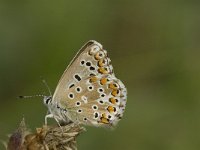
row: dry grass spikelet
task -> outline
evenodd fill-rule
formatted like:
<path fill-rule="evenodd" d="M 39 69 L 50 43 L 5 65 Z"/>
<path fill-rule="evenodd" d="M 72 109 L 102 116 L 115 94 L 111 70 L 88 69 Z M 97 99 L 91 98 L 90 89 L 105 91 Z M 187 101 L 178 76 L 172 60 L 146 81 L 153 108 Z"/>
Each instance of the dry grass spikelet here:
<path fill-rule="evenodd" d="M 7 146 L 7 150 L 77 150 L 77 146 L 76 137 L 86 129 L 74 123 L 72 123 L 62 127 L 56 126 L 44 126 L 40 128 L 37 128 L 35 132 L 33 133 L 28 132 L 23 118 L 18 129 L 13 133 L 9 139 L 8 145 Z"/>

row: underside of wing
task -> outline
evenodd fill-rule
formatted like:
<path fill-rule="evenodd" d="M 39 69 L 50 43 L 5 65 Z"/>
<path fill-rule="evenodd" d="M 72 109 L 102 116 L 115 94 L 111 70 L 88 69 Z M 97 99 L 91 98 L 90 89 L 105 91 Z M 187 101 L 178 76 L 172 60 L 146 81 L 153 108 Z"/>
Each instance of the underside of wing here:
<path fill-rule="evenodd" d="M 110 59 L 107 54 L 107 51 L 103 49 L 102 45 L 95 41 L 90 41 L 84 45 L 72 61 L 65 71 L 60 80 L 57 87 L 53 97 L 53 102 L 59 105 L 60 108 L 67 110 L 67 115 L 73 122 L 77 121 L 83 124 L 99 126 L 107 125 L 110 126 L 115 125 L 121 118 L 123 114 L 125 108 L 126 102 L 126 97 L 127 93 L 124 84 L 120 80 L 115 77 L 111 63 Z"/>

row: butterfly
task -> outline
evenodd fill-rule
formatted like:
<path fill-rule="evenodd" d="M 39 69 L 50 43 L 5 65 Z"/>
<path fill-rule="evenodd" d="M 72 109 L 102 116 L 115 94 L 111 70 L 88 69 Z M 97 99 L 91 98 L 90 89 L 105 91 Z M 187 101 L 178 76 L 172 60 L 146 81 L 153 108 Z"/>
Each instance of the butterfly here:
<path fill-rule="evenodd" d="M 122 117 L 125 109 L 127 96 L 127 92 L 126 88 L 122 82 L 118 79 L 116 77 L 113 71 L 110 58 L 109 58 L 106 50 L 104 50 L 102 45 L 94 40 L 90 40 L 81 48 L 72 60 L 64 72 L 57 86 L 53 96 L 44 96 L 44 104 L 48 107 L 49 113 L 45 116 L 46 123 L 48 118 L 53 118 L 60 124 L 67 124 L 71 122 L 75 122 L 79 124 L 95 126 L 115 126 Z"/>

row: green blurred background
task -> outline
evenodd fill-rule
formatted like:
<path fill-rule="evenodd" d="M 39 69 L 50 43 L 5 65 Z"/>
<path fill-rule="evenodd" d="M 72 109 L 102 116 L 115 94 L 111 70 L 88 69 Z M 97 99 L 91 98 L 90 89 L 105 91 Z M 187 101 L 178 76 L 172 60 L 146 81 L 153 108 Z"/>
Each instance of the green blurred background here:
<path fill-rule="evenodd" d="M 44 123 L 44 118 L 47 109 L 40 98 L 35 98 L 28 100 L 19 100 L 15 98 L 19 95 L 32 95 L 45 92 L 47 95 L 46 89 L 41 81 L 40 76 L 42 76 L 46 79 L 52 90 L 54 90 L 58 81 L 67 65 L 74 56 L 79 48 L 86 42 L 91 39 L 96 40 L 103 44 L 105 49 L 107 49 L 112 61 L 116 75 L 124 82 L 128 90 L 128 101 L 124 117 L 120 122 L 117 128 L 113 131 L 101 128 L 87 127 L 87 132 L 81 135 L 78 139 L 78 144 L 79 150 L 112 150 L 200 150 L 200 144 L 200 58 L 200 2 L 196 0 L 163 0 L 125 0 L 121 1 L 107 0 L 81 0 L 77 1 L 59 0 L 20 0 L 16 1 L 12 0 L 0 0 L 0 104 L 0 139 L 5 140 L 7 134 L 14 131 L 18 125 L 22 117 L 25 116 L 28 126 L 33 130 Z M 0 149 L 4 149 L 1 144 Z"/>

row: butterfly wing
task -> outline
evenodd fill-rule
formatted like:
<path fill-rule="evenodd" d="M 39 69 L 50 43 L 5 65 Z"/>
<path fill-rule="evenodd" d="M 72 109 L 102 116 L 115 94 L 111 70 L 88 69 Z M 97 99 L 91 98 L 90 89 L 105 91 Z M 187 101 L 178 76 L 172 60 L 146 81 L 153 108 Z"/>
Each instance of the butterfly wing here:
<path fill-rule="evenodd" d="M 103 49 L 102 45 L 95 41 L 89 41 L 83 46 L 69 65 L 62 76 L 55 91 L 53 98 L 53 102 L 60 105 L 58 106 L 62 109 L 67 110 L 67 117 L 74 122 L 77 121 L 80 123 L 85 124 L 97 126 L 106 125 L 110 126 L 116 124 L 121 118 L 123 114 L 125 108 L 126 102 L 126 89 L 124 85 L 120 80 L 115 77 L 111 63 L 106 50 Z"/>

